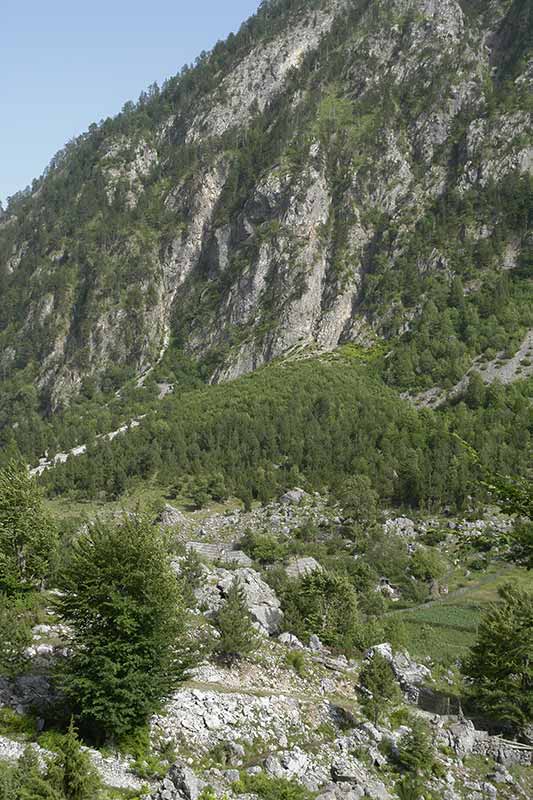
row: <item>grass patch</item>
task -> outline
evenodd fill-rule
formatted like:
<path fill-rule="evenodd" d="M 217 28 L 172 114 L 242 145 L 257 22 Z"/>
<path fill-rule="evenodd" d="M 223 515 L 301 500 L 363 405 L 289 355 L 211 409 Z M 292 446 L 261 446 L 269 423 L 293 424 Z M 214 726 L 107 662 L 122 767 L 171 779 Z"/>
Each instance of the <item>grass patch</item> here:
<path fill-rule="evenodd" d="M 19 741 L 30 741 L 34 739 L 37 733 L 36 722 L 34 718 L 26 715 L 21 715 L 9 708 L 0 708 L 0 734 Z"/>
<path fill-rule="evenodd" d="M 255 794 L 263 800 L 311 800 L 317 796 L 295 782 L 277 778 L 270 778 L 263 774 L 251 776 L 244 773 L 239 781 L 234 784 L 233 788 L 236 793 L 244 793 Z"/>
<path fill-rule="evenodd" d="M 407 630 L 407 648 L 412 656 L 419 659 L 429 655 L 434 661 L 449 665 L 458 658 L 462 658 L 475 641 L 479 623 L 484 612 L 491 602 L 498 602 L 498 589 L 510 581 L 518 587 L 531 589 L 533 579 L 526 570 L 508 565 L 490 565 L 486 573 L 470 578 L 470 582 L 456 590 L 451 597 L 419 607 L 397 612 Z"/>

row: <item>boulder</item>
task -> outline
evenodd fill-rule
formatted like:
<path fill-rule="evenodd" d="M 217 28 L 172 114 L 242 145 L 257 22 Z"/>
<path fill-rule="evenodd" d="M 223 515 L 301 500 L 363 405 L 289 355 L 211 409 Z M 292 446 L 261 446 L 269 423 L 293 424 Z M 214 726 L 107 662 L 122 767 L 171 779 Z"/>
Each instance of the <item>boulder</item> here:
<path fill-rule="evenodd" d="M 185 516 L 177 509 L 172 506 L 167 504 L 160 513 L 156 521 L 161 527 L 174 527 L 183 525 L 186 521 Z"/>
<path fill-rule="evenodd" d="M 321 565 L 312 557 L 295 558 L 286 566 L 285 571 L 288 577 L 292 579 L 296 579 L 321 569 Z"/>
<path fill-rule="evenodd" d="M 396 518 L 390 519 L 385 522 L 383 527 L 385 533 L 393 534 L 408 538 L 414 538 L 416 535 L 415 523 L 410 518 L 404 517 L 400 517 Z"/>
<path fill-rule="evenodd" d="M 396 678 L 402 689 L 414 703 L 418 701 L 418 687 L 431 678 L 431 672 L 427 667 L 412 660 L 407 651 L 403 651 L 394 653 L 392 647 L 389 643 L 383 643 L 370 648 L 365 654 L 365 659 L 370 660 L 376 652 L 385 658 L 391 666 Z"/>
<path fill-rule="evenodd" d="M 285 632 L 278 637 L 278 641 L 283 644 L 293 649 L 304 649 L 305 647 L 303 643 L 292 633 Z"/>
<path fill-rule="evenodd" d="M 308 496 L 306 492 L 302 489 L 297 487 L 290 490 L 281 496 L 280 501 L 282 504 L 298 505 Z"/>
<path fill-rule="evenodd" d="M 331 773 L 334 783 L 339 785 L 348 784 L 351 792 L 356 792 L 355 797 L 368 797 L 374 800 L 390 800 L 390 795 L 384 784 L 380 781 L 375 779 L 371 773 L 361 764 L 355 758 L 348 756 L 341 756 L 334 760 L 331 766 Z M 348 795 L 341 789 L 340 794 L 337 789 L 334 796 L 338 797 L 345 797 Z"/>
<path fill-rule="evenodd" d="M 326 652 L 326 649 L 318 636 L 314 634 L 312 634 L 309 639 L 309 649 L 316 653 Z"/>
<path fill-rule="evenodd" d="M 167 775 L 163 780 L 156 791 L 150 796 L 151 800 L 198 800 L 205 785 L 199 780 L 191 769 L 184 765 L 177 763 L 171 767 Z"/>
<path fill-rule="evenodd" d="M 275 593 L 268 584 L 264 581 L 257 572 L 249 568 L 242 568 L 232 571 L 217 569 L 218 576 L 217 587 L 224 597 L 227 593 L 234 580 L 238 580 L 243 590 L 247 606 L 254 621 L 269 635 L 278 633 L 280 628 L 283 615 L 280 602 Z"/>

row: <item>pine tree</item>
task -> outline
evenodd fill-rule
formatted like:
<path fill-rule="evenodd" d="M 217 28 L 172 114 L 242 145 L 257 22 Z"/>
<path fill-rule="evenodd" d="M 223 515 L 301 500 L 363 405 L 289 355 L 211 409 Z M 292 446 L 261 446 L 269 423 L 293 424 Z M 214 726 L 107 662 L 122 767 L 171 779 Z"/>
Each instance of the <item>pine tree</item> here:
<path fill-rule="evenodd" d="M 246 603 L 244 592 L 238 581 L 234 580 L 227 593 L 225 603 L 216 616 L 216 627 L 220 635 L 215 646 L 215 653 L 223 659 L 232 660 L 238 659 L 250 654 L 256 649 L 258 644 L 257 635 L 253 627 L 251 618 Z"/>
<path fill-rule="evenodd" d="M 62 794 L 53 787 L 41 770 L 38 757 L 34 749 L 28 746 L 19 761 L 16 769 L 13 782 L 16 788 L 16 792 L 14 796 L 17 800 L 64 800 Z"/>
<path fill-rule="evenodd" d="M 100 797 L 101 781 L 87 753 L 82 750 L 74 723 L 71 719 L 68 731 L 61 744 L 57 755 L 49 766 L 47 777 L 52 786 L 64 796 L 65 800 L 96 800 Z"/>
<path fill-rule="evenodd" d="M 390 664 L 380 652 L 374 652 L 371 658 L 366 661 L 361 671 L 359 678 L 362 687 L 370 692 L 371 696 L 365 695 L 362 699 L 361 703 L 376 726 L 388 704 L 401 700 L 401 694 Z"/>
<path fill-rule="evenodd" d="M 12 598 L 0 594 L 0 676 L 13 677 L 20 672 L 26 660 L 24 652 L 32 641 L 32 630 L 27 618 L 27 609 L 19 598 Z"/>
<path fill-rule="evenodd" d="M 75 542 L 59 583 L 63 593 L 58 602 L 59 614 L 73 629 L 72 654 L 59 671 L 58 678 L 79 719 L 83 730 L 99 740 L 109 737 L 119 738 L 145 722 L 179 683 L 189 655 L 183 650 L 188 645 L 181 592 L 170 562 L 163 534 L 147 520 L 135 517 L 108 524 L 98 522 Z"/>
<path fill-rule="evenodd" d="M 411 773 L 415 776 L 419 776 L 430 772 L 434 762 L 435 754 L 431 736 L 431 732 L 428 725 L 424 720 L 418 718 L 413 720 L 410 731 L 403 735 L 399 741 L 397 759 L 401 768 Z"/>
<path fill-rule="evenodd" d="M 421 800 L 424 796 L 424 786 L 419 777 L 415 775 L 405 775 L 396 785 L 395 787 L 399 800 Z"/>
<path fill-rule="evenodd" d="M 478 637 L 463 668 L 464 674 L 472 681 L 471 696 L 476 708 L 496 719 L 509 724 L 518 732 L 533 722 L 533 592 L 525 591 L 508 584 L 499 591 L 502 602 L 491 607 L 482 618 L 478 631 Z"/>
<path fill-rule="evenodd" d="M 42 494 L 35 481 L 30 477 L 27 468 L 21 463 L 11 462 L 0 471 L 0 590 L 13 591 L 28 585 L 40 585 L 48 576 L 57 546 L 57 532 L 44 507 Z"/>

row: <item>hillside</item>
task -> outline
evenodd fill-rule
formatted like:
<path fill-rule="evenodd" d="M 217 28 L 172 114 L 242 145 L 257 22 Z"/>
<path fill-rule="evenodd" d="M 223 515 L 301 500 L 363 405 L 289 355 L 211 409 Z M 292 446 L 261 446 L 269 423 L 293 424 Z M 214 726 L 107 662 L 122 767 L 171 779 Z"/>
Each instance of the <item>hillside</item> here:
<path fill-rule="evenodd" d="M 11 201 L 0 222 L 0 344 L 2 375 L 2 426 L 62 407 L 81 395 L 118 389 L 127 379 L 145 374 L 171 348 L 172 358 L 196 362 L 203 379 L 216 382 L 248 373 L 298 345 L 330 350 L 347 341 L 366 347 L 381 342 L 391 354 L 382 372 L 390 384 L 411 393 L 455 386 L 472 366 L 515 355 L 532 326 L 531 267 L 532 80 L 531 55 L 532 11 L 528 0 L 444 0 L 271 1 L 233 36 L 160 88 L 153 86 L 115 118 L 102 121 L 58 154 L 43 177 Z"/>

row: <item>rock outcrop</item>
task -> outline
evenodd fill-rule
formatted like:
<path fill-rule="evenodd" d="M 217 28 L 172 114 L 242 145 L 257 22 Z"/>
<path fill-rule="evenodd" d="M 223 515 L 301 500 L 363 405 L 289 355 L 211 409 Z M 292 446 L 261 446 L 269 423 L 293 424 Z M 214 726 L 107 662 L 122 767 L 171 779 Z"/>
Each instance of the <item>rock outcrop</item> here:
<path fill-rule="evenodd" d="M 245 567 L 232 570 L 221 568 L 211 570 L 205 569 L 203 578 L 200 586 L 195 592 L 199 608 L 210 614 L 219 610 L 223 604 L 226 595 L 234 581 L 238 582 L 243 591 L 247 606 L 251 616 L 259 630 L 268 635 L 275 634 L 279 631 L 283 615 L 280 602 L 275 593 L 255 570 Z"/>

